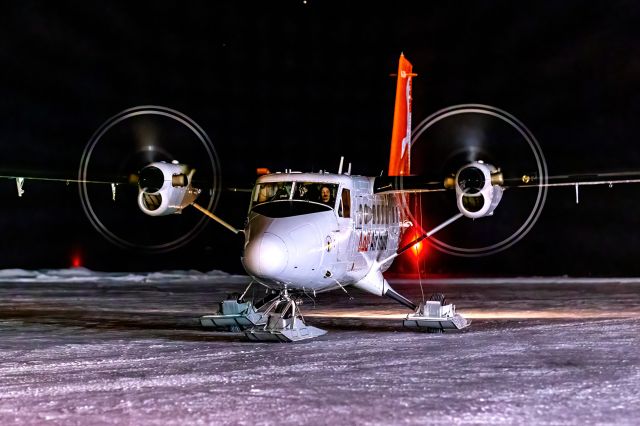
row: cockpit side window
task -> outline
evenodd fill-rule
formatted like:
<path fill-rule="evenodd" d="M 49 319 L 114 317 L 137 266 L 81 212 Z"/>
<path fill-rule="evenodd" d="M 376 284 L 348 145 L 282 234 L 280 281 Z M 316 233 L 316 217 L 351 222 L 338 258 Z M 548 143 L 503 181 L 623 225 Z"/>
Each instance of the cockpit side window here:
<path fill-rule="evenodd" d="M 345 188 L 342 192 L 338 211 L 339 217 L 350 218 L 351 216 L 351 203 L 350 190 Z"/>

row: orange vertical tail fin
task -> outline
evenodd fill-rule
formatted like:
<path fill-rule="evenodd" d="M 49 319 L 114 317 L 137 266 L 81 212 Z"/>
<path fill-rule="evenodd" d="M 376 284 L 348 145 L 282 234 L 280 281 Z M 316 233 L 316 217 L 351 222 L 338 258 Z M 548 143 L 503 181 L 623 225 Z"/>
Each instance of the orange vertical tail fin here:
<path fill-rule="evenodd" d="M 410 175 L 411 126 L 411 103 L 412 77 L 416 75 L 412 73 L 412 65 L 401 53 L 399 61 L 395 104 L 390 156 L 389 165 L 389 176 Z"/>

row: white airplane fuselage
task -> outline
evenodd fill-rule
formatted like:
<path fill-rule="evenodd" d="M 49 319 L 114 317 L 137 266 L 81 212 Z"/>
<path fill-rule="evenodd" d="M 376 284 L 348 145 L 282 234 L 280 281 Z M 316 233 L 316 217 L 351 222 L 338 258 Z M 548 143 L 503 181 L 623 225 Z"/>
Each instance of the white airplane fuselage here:
<path fill-rule="evenodd" d="M 377 263 L 394 254 L 398 248 L 402 230 L 402 218 L 398 195 L 373 193 L 374 178 L 341 174 L 317 173 L 275 173 L 259 177 L 252 193 L 252 198 L 245 230 L 246 237 L 242 262 L 248 274 L 257 281 L 272 288 L 284 288 L 314 292 L 322 292 L 350 285 L 378 294 L 384 294 L 387 283 L 381 275 L 393 262 Z"/>

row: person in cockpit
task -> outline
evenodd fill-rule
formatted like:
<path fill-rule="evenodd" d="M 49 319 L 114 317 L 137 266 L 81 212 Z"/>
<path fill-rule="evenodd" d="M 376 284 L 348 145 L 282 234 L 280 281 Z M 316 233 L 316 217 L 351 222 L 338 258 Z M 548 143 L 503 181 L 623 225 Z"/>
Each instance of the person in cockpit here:
<path fill-rule="evenodd" d="M 280 182 L 279 181 L 278 186 L 278 187 L 275 193 L 274 200 L 278 200 L 287 199 L 289 198 L 289 192 L 284 183 Z"/>
<path fill-rule="evenodd" d="M 333 206 L 335 202 L 334 201 L 329 187 L 325 185 L 324 184 L 321 188 L 320 193 L 320 202 L 327 205 Z"/>

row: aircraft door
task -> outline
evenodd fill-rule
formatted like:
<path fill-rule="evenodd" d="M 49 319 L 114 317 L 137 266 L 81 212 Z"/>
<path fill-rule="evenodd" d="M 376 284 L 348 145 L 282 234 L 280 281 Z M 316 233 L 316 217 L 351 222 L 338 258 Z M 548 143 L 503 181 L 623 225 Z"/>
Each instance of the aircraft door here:
<path fill-rule="evenodd" d="M 338 261 L 341 262 L 348 261 L 351 248 L 353 244 L 354 234 L 352 231 L 353 216 L 352 207 L 353 203 L 352 202 L 351 190 L 348 188 L 342 187 L 339 193 L 337 212 L 338 218 L 338 232 L 334 233 L 338 248 Z"/>

